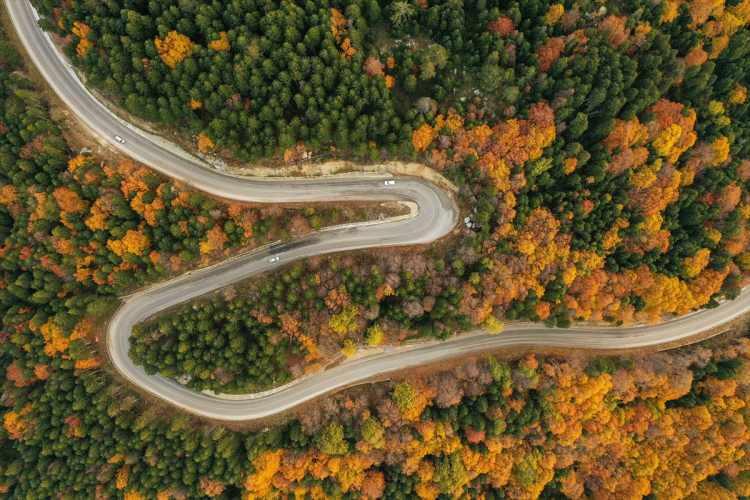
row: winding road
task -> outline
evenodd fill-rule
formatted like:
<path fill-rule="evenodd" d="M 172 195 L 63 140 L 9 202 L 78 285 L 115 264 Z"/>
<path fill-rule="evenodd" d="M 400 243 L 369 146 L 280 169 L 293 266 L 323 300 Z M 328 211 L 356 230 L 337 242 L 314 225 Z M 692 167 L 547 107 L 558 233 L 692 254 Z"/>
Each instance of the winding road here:
<path fill-rule="evenodd" d="M 252 179 L 219 172 L 177 146 L 121 120 L 91 94 L 50 39 L 38 26 L 36 14 L 27 0 L 5 0 L 5 4 L 22 43 L 43 77 L 70 109 L 92 132 L 134 159 L 206 193 L 238 201 L 272 203 L 300 203 L 354 201 L 400 201 L 417 205 L 411 216 L 333 227 L 285 244 L 273 245 L 232 258 L 215 266 L 194 271 L 126 297 L 108 325 L 107 346 L 113 366 L 126 379 L 143 390 L 181 409 L 200 416 L 225 421 L 247 421 L 276 415 L 322 395 L 403 369 L 503 348 L 542 347 L 572 349 L 614 350 L 666 346 L 688 341 L 692 337 L 736 318 L 750 309 L 750 293 L 744 292 L 736 300 L 657 325 L 622 328 L 608 327 L 578 327 L 562 330 L 531 324 L 511 324 L 501 335 L 491 335 L 480 331 L 470 332 L 442 342 L 433 341 L 387 348 L 349 360 L 337 366 L 264 393 L 241 396 L 223 396 L 194 392 L 171 380 L 148 374 L 128 358 L 129 340 L 133 326 L 161 311 L 260 273 L 275 269 L 298 259 L 329 253 L 384 246 L 428 244 L 450 233 L 458 222 L 458 210 L 450 194 L 430 182 L 413 178 L 392 178 L 388 176 L 350 176 L 299 180 L 279 179 Z"/>

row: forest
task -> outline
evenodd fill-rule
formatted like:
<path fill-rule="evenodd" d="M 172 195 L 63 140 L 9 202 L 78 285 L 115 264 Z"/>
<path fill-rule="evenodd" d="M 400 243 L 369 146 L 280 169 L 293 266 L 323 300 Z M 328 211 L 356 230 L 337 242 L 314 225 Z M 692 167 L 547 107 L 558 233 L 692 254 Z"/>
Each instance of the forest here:
<path fill-rule="evenodd" d="M 582 1 L 407 0 L 269 1 L 34 0 L 44 21 L 88 80 L 130 113 L 158 124 L 179 124 L 202 153 L 281 164 L 312 158 L 418 159 L 456 183 L 464 213 L 475 223 L 433 247 L 309 259 L 139 326 L 130 354 L 148 370 L 185 380 L 193 388 L 241 392 L 274 386 L 313 367 L 327 356 L 422 336 L 445 337 L 477 325 L 499 333 L 505 320 L 526 319 L 563 327 L 574 321 L 655 322 L 735 297 L 750 273 L 750 121 L 747 89 L 750 71 L 750 0 Z M 99 348 L 101 325 L 121 294 L 273 239 L 286 238 L 342 220 L 339 209 L 256 207 L 224 203 L 176 184 L 129 160 L 100 158 L 70 146 L 10 41 L 0 41 L 0 355 L 0 495 L 12 498 L 394 498 L 733 498 L 750 496 L 750 345 L 745 334 L 657 354 L 610 357 L 488 354 L 450 368 L 334 394 L 260 432 L 201 422 L 143 399 L 113 374 Z"/>
<path fill-rule="evenodd" d="M 460 205 L 473 223 L 437 247 L 407 254 L 392 252 L 318 259 L 287 268 L 279 279 L 230 291 L 231 298 L 215 297 L 202 313 L 176 311 L 160 322 L 142 326 L 131 355 L 151 371 L 189 379 L 191 386 L 231 391 L 277 384 L 288 379 L 272 373 L 299 374 L 362 348 L 422 336 L 444 337 L 476 326 L 499 332 L 505 320 L 530 320 L 565 327 L 576 321 L 606 321 L 615 324 L 654 323 L 735 297 L 749 272 L 750 146 L 747 88 L 750 62 L 750 2 L 668 1 L 654 9 L 637 0 L 602 5 L 589 2 L 398 1 L 270 2 L 234 0 L 221 9 L 216 2 L 132 3 L 122 10 L 117 3 L 70 2 L 63 10 L 39 0 L 48 27 L 58 33 L 71 58 L 93 83 L 131 113 L 157 123 L 181 123 L 204 153 L 279 165 L 332 158 L 420 160 L 458 185 Z M 242 364 L 248 356 L 261 363 Z M 193 323 L 212 314 L 211 322 Z"/>

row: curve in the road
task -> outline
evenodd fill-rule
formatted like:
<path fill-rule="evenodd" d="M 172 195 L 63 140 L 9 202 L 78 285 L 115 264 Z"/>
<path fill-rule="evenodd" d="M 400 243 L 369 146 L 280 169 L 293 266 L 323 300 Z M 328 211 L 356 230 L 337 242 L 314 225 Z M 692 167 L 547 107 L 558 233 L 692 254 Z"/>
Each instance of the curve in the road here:
<path fill-rule="evenodd" d="M 324 394 L 388 373 L 420 365 L 501 348 L 542 346 L 555 348 L 620 349 L 651 347 L 679 342 L 740 316 L 750 307 L 750 294 L 744 293 L 737 299 L 710 310 L 702 311 L 655 326 L 622 328 L 600 327 L 575 327 L 564 331 L 532 325 L 513 325 L 500 335 L 491 335 L 477 331 L 447 341 L 389 348 L 380 353 L 362 357 L 263 394 L 227 398 L 195 392 L 163 377 L 148 375 L 128 357 L 129 339 L 133 326 L 159 312 L 256 274 L 274 269 L 297 259 L 334 252 L 384 246 L 428 244 L 450 233 L 458 220 L 458 210 L 450 195 L 433 184 L 417 179 L 398 179 L 394 185 L 386 184 L 384 178 L 308 179 L 299 181 L 283 180 L 257 180 L 220 173 L 177 147 L 136 128 L 117 117 L 90 93 L 46 34 L 38 27 L 36 14 L 27 0 L 6 0 L 6 6 L 22 43 L 44 78 L 71 110 L 95 133 L 130 156 L 162 173 L 210 194 L 239 201 L 300 203 L 334 201 L 398 201 L 415 203 L 418 208 L 412 217 L 328 229 L 286 244 L 267 247 L 226 261 L 213 267 L 195 271 L 127 297 L 108 325 L 107 345 L 112 364 L 124 378 L 148 392 L 184 410 L 204 417 L 229 421 L 251 420 L 275 415 Z"/>

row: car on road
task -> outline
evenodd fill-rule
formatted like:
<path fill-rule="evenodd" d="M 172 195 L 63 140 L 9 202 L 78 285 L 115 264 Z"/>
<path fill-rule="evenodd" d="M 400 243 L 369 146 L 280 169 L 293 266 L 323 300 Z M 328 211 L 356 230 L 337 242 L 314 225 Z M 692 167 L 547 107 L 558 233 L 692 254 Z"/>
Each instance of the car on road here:
<path fill-rule="evenodd" d="M 387 186 L 392 186 L 396 184 L 396 181 L 394 180 L 386 180 L 385 182 L 384 180 L 384 185 Z"/>
<path fill-rule="evenodd" d="M 114 138 L 117 142 L 121 144 L 125 144 L 126 142 L 126 140 L 122 137 L 118 135 L 115 135 Z"/>
<path fill-rule="evenodd" d="M 274 257 L 270 257 L 268 261 L 270 263 L 274 263 L 279 262 L 280 258 L 279 256 L 272 256 Z"/>

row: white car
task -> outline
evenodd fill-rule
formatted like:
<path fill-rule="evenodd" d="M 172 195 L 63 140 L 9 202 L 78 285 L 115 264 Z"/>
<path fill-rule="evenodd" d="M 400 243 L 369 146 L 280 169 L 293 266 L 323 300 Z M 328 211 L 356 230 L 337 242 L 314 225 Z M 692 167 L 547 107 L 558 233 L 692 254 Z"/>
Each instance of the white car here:
<path fill-rule="evenodd" d="M 386 180 L 385 182 L 384 180 L 384 185 L 387 186 L 392 186 L 396 184 L 396 181 L 394 180 Z"/>
<path fill-rule="evenodd" d="M 117 142 L 121 144 L 125 144 L 126 142 L 126 140 L 122 137 L 118 135 L 115 135 L 114 138 Z"/>
<path fill-rule="evenodd" d="M 279 262 L 280 258 L 279 256 L 272 256 L 274 257 L 270 257 L 268 261 L 270 263 L 274 263 Z"/>

